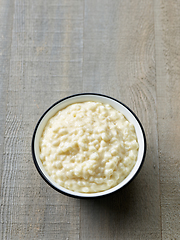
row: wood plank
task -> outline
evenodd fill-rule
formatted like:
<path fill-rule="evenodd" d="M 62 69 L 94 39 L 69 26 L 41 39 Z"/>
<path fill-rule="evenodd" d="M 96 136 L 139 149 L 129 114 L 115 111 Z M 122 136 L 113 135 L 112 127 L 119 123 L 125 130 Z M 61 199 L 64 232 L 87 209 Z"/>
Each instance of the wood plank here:
<path fill-rule="evenodd" d="M 13 9 L 13 5 L 11 5 L 12 1 L 0 1 L 0 67 L 1 65 L 0 72 L 0 123 L 0 158 L 1 160 L 3 156 L 3 152 L 4 132 L 5 125 L 6 109 L 6 103 L 7 89 L 7 85 L 9 74 L 10 54 L 11 37 L 11 33 L 12 25 L 11 26 L 12 21 Z M 2 168 L 2 162 L 0 162 L 0 178 L 1 180 Z"/>
<path fill-rule="evenodd" d="M 65 96 L 82 91 L 82 72 L 83 46 L 82 42 L 83 30 L 83 6 L 82 1 L 75 0 L 67 1 L 63 0 L 59 1 L 30 1 L 18 0 L 14 2 L 14 8 L 9 5 L 6 7 L 6 11 L 11 11 L 12 20 L 11 28 L 12 40 L 10 48 L 10 66 L 8 83 L 7 107 L 6 112 L 7 114 L 5 124 L 3 168 L 1 197 L 3 197 L 1 216 L 2 223 L 2 239 L 45 239 L 49 240 L 53 239 L 79 239 L 80 205 L 79 200 L 70 198 L 58 193 L 49 187 L 41 178 L 37 172 L 33 163 L 31 153 L 31 141 L 33 130 L 37 121 L 41 115 L 51 104 Z M 3 22 L 7 21 L 11 18 L 6 18 Z"/>
<path fill-rule="evenodd" d="M 156 66 L 157 88 L 158 129 L 159 135 L 159 148 L 160 170 L 161 203 L 162 221 L 162 239 L 179 239 L 180 233 L 180 163 L 179 159 L 180 151 L 179 147 L 180 137 L 180 126 L 179 128 L 180 114 L 179 106 L 180 98 L 180 83 L 179 78 L 180 68 L 179 64 L 180 56 L 180 33 L 179 29 L 180 15 L 180 1 L 165 1 L 155 1 L 155 19 L 156 41 Z"/>
<path fill-rule="evenodd" d="M 3 213 L 7 210 L 8 212 L 7 206 L 3 205 L 5 203 L 3 194 L 4 190 L 4 183 L 2 178 L 4 177 L 3 171 L 4 165 L 2 160 L 4 155 L 4 135 L 5 127 L 6 113 L 6 109 L 7 101 L 6 103 L 7 95 L 7 85 L 9 77 L 10 57 L 10 52 L 12 32 L 12 23 L 14 6 L 12 1 L 11 0 L 5 1 L 7 0 L 1 0 L 0 3 L 0 67 L 1 65 L 0 72 L 0 126 L 0 157 L 1 161 L 0 162 L 0 191 L 1 189 L 0 198 L 0 206 L 1 204 L 0 211 L 0 237 L 1 239 L 5 239 L 4 237 L 6 233 L 4 233 L 4 221 L 5 221 Z"/>
<path fill-rule="evenodd" d="M 95 1 L 85 0 L 84 39 L 83 87 L 84 91 L 97 92 L 109 95 L 118 99 L 125 103 L 134 110 L 142 122 L 146 131 L 148 144 L 147 155 L 143 168 L 135 180 L 128 186 L 116 194 L 103 199 L 99 199 L 90 201 L 84 200 L 81 201 L 81 232 L 80 239 L 89 239 L 87 240 L 103 239 L 161 239 L 160 205 L 159 196 L 159 176 L 157 119 L 156 104 L 156 88 L 154 34 L 154 28 L 153 1 L 118 1 L 103 0 Z"/>

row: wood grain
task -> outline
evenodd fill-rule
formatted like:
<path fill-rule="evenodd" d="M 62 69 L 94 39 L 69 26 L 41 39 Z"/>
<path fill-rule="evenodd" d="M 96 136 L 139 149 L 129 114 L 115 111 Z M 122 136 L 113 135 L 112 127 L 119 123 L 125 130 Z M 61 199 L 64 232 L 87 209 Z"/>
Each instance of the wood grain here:
<path fill-rule="evenodd" d="M 160 174 L 161 200 L 162 224 L 162 239 L 179 239 L 180 235 L 180 161 L 179 157 L 180 151 L 179 147 L 180 135 L 180 129 L 179 125 L 180 115 L 180 110 L 179 106 L 180 98 L 180 80 L 179 82 L 180 67 L 179 63 L 180 57 L 180 33 L 179 29 L 180 15 L 180 1 L 173 1 L 169 2 L 163 1 L 155 1 L 156 5 L 155 19 L 156 39 L 156 48 L 157 96 L 158 122 L 159 144 Z"/>
<path fill-rule="evenodd" d="M 0 104 L 0 155 L 1 159 L 0 168 L 1 207 L 0 214 L 0 239 L 5 240 L 34 239 L 88 240 L 121 239 L 127 240 L 152 239 L 179 239 L 180 233 L 180 185 L 179 142 L 180 130 L 179 126 L 180 116 L 179 106 L 180 94 L 179 68 L 180 45 L 179 40 L 180 0 L 165 1 L 151 0 L 99 0 L 95 1 L 89 0 L 14 0 L 0 0 Z M 70 198 L 58 193 L 52 189 L 41 179 L 34 166 L 31 155 L 31 139 L 34 128 L 41 114 L 53 103 L 66 96 L 82 92 L 96 92 L 109 95 L 125 103 L 137 114 L 143 125 L 146 133 L 148 146 L 146 159 L 141 171 L 132 183 L 117 193 L 100 199 L 82 200 Z"/>
<path fill-rule="evenodd" d="M 0 211 L 0 223 L 2 223 L 6 220 L 2 215 L 2 211 L 5 210 L 7 215 L 8 208 L 5 201 L 4 200 L 3 196 L 4 188 L 6 188 L 2 180 L 4 176 L 4 165 L 2 160 L 4 157 L 4 132 L 5 126 L 6 112 L 7 104 L 6 100 L 7 88 L 7 84 L 9 77 L 10 52 L 10 48 L 12 36 L 12 24 L 13 6 L 12 1 L 0 1 L 0 6 L 1 4 L 0 11 L 0 67 L 1 65 L 0 72 L 0 102 L 1 106 L 0 109 L 0 130 L 1 134 L 0 135 L 0 160 L 1 158 L 0 165 L 0 187 L 1 191 L 0 204 L 1 204 Z M 0 232 L 2 236 L 4 230 L 3 228 L 3 224 L 1 224 L 0 227 Z"/>
<path fill-rule="evenodd" d="M 1 131 L 0 138 L 0 158 L 1 160 L 3 156 L 3 152 L 4 132 L 5 123 L 6 111 L 6 81 L 8 80 L 9 74 L 9 70 L 10 52 L 9 48 L 11 43 L 11 21 L 7 26 L 3 21 L 3 19 L 10 20 L 9 16 L 12 12 L 12 8 L 7 9 L 10 11 L 3 11 L 1 7 L 0 10 L 0 58 L 0 63 L 1 67 L 0 72 L 0 101 L 1 105 L 0 110 L 0 133 Z M 2 170 L 3 166 L 2 165 L 2 160 L 0 163 L 0 180 L 2 176 Z M 3 2 L 4 6 L 6 3 L 6 9 L 8 5 L 9 8 L 9 2 Z"/>

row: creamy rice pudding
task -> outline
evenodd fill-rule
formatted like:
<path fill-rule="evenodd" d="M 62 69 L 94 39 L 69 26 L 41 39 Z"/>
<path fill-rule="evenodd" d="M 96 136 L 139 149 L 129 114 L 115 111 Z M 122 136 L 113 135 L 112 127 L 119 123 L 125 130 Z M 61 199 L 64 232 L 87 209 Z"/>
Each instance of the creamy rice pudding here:
<path fill-rule="evenodd" d="M 49 175 L 56 183 L 65 188 L 76 192 L 89 193 L 101 192 L 111 188 L 117 185 L 127 177 L 136 163 L 139 147 L 135 130 L 133 124 L 128 121 L 123 114 L 113 108 L 109 105 L 98 102 L 89 102 L 75 103 L 59 111 L 47 122 L 40 140 L 40 159 L 45 169 Z"/>

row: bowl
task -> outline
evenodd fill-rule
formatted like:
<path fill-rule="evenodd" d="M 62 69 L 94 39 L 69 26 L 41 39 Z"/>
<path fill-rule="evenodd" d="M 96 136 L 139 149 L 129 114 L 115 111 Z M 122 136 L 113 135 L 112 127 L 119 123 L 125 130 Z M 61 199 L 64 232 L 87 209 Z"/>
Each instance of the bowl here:
<path fill-rule="evenodd" d="M 146 152 L 146 139 L 144 131 L 142 125 L 137 117 L 130 108 L 129 108 L 124 104 L 116 99 L 105 95 L 94 93 L 82 93 L 80 94 L 72 95 L 62 99 L 55 103 L 49 108 L 48 108 L 40 118 L 35 128 L 32 139 L 32 156 L 36 167 L 39 173 L 44 180 L 54 189 L 59 192 L 72 197 L 83 198 L 90 198 L 101 197 L 115 192 L 121 189 L 128 184 L 133 180 L 140 170 L 144 161 Z M 133 168 L 129 174 L 124 180 L 114 187 L 104 191 L 95 193 L 85 193 L 75 192 L 67 189 L 59 185 L 54 181 L 50 177 L 44 168 L 40 158 L 39 142 L 43 131 L 46 124 L 49 119 L 53 116 L 60 110 L 71 104 L 80 102 L 84 102 L 86 101 L 93 101 L 111 105 L 113 108 L 121 112 L 127 119 L 130 122 L 134 125 L 139 147 L 138 153 L 137 160 Z"/>

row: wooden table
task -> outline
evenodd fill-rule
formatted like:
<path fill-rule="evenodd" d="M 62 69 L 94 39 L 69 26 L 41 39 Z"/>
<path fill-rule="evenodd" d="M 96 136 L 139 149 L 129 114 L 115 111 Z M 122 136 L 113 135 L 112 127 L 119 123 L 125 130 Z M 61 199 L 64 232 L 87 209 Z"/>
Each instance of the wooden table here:
<path fill-rule="evenodd" d="M 180 0 L 82 0 L 0 0 L 0 123 L 1 187 L 1 227 L 0 232 L 2 240 L 37 239 L 84 240 L 123 239 L 127 240 L 180 239 L 180 105 Z M 74 199 L 63 195 L 50 188 L 42 179 L 36 170 L 32 160 L 31 151 L 31 140 L 34 127 L 42 113 L 52 104 L 63 97 L 80 92 L 95 92 L 109 95 L 125 103 L 137 114 L 143 125 L 146 133 L 148 146 L 146 159 L 141 171 L 135 180 L 128 186 L 116 194 L 103 199 L 85 200 Z"/>

